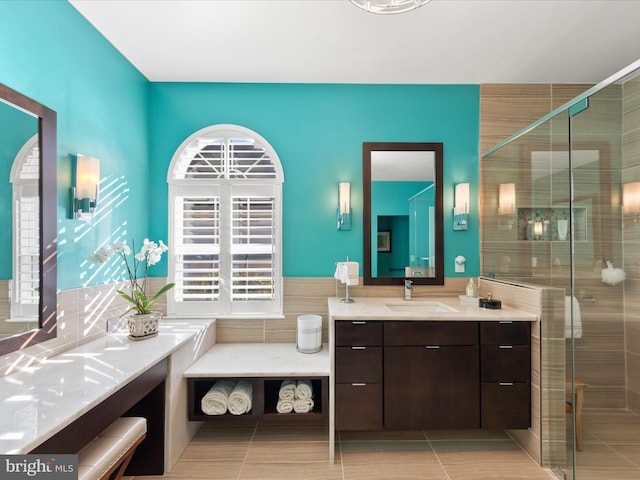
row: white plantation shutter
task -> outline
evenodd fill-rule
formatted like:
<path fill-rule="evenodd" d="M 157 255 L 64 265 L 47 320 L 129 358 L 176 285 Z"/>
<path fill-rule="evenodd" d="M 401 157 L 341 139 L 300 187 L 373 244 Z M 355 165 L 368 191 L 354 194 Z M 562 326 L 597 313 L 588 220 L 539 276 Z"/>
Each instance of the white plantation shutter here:
<path fill-rule="evenodd" d="M 173 246 L 175 261 L 174 281 L 176 285 L 174 294 L 181 302 L 204 301 L 218 301 L 220 293 L 220 200 L 219 196 L 178 196 L 175 203 L 176 221 L 176 233 L 174 237 Z"/>
<path fill-rule="evenodd" d="M 223 125 L 207 128 L 191 136 L 177 151 L 172 161 L 168 176 L 170 187 L 170 276 L 177 286 L 169 292 L 168 310 L 169 314 L 210 315 L 273 315 L 282 313 L 281 244 L 281 194 L 282 172 L 277 154 L 262 137 L 242 127 Z"/>
<path fill-rule="evenodd" d="M 40 273 L 39 269 L 40 251 L 40 225 L 39 221 L 40 203 L 38 180 L 39 180 L 39 154 L 38 137 L 36 135 L 25 143 L 16 157 L 12 166 L 11 176 L 13 203 L 13 278 L 11 292 L 11 317 L 29 317 L 38 315 L 40 296 Z"/>

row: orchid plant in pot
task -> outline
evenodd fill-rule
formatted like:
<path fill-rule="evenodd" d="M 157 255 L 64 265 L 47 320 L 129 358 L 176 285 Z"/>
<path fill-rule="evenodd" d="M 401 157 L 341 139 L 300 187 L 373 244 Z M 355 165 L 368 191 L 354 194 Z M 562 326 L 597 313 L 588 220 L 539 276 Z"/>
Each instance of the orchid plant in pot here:
<path fill-rule="evenodd" d="M 92 254 L 88 259 L 94 263 L 105 263 L 115 255 L 119 256 L 123 261 L 127 271 L 128 279 L 128 290 L 117 290 L 118 294 L 131 305 L 129 307 L 120 317 L 126 317 L 130 332 L 132 338 L 146 338 L 157 335 L 161 313 L 151 307 L 159 297 L 174 287 L 174 283 L 167 283 L 151 297 L 147 297 L 147 278 L 149 267 L 159 262 L 164 252 L 168 250 L 167 246 L 160 240 L 158 243 L 145 239 L 141 250 L 130 258 L 132 251 L 125 242 L 115 242 L 106 247 L 102 247 Z M 139 277 L 139 270 L 143 270 L 143 276 Z M 135 242 L 131 243 L 135 250 Z"/>

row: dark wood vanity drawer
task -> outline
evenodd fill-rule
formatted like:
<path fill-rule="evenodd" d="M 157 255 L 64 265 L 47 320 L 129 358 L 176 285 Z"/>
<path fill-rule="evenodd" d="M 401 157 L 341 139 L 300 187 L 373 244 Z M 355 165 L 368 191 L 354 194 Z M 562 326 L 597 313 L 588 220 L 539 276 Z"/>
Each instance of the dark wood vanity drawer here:
<path fill-rule="evenodd" d="M 341 320 L 335 322 L 335 342 L 336 346 L 378 346 L 382 345 L 382 321 L 353 321 Z"/>
<path fill-rule="evenodd" d="M 524 429 L 531 427 L 531 408 L 530 403 L 531 391 L 529 383 L 481 383 L 481 427 L 488 429 Z"/>
<path fill-rule="evenodd" d="M 384 346 L 410 346 L 417 345 L 421 346 L 432 345 L 478 345 L 478 322 L 458 321 L 459 322 L 448 321 L 386 321 L 384 327 Z"/>
<path fill-rule="evenodd" d="M 360 347 L 336 347 L 335 352 L 335 379 L 336 383 L 348 383 L 355 382 L 378 383 L 382 382 L 382 347 L 358 346 Z"/>
<path fill-rule="evenodd" d="M 335 384 L 335 426 L 337 430 L 381 430 L 383 427 L 383 396 L 381 383 Z"/>
<path fill-rule="evenodd" d="M 524 322 L 480 322 L 480 337 L 482 345 L 530 345 L 530 322 Z"/>
<path fill-rule="evenodd" d="M 505 345 L 501 346 L 490 346 L 482 345 L 480 354 L 481 374 L 481 381 L 486 382 L 498 382 L 502 381 L 517 382 L 530 382 L 531 374 L 531 355 L 529 346 L 509 346 Z"/>

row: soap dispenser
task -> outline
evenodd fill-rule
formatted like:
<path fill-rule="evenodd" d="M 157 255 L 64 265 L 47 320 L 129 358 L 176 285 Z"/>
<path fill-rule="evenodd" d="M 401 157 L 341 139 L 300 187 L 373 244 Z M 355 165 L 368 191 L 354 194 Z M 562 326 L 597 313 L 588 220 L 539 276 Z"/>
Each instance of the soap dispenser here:
<path fill-rule="evenodd" d="M 466 287 L 466 296 L 469 297 L 476 297 L 477 295 L 477 290 L 472 278 L 470 278 L 468 283 Z"/>

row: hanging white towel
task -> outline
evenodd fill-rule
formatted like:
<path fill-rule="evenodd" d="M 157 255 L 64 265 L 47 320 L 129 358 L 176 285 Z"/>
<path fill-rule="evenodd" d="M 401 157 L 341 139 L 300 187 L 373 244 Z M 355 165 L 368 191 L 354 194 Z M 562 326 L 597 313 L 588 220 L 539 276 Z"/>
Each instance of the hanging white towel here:
<path fill-rule="evenodd" d="M 358 285 L 359 281 L 359 262 L 338 262 L 336 266 L 334 277 L 344 284 L 351 285 Z"/>
<path fill-rule="evenodd" d="M 573 305 L 573 338 L 582 338 L 582 326 L 580 310 L 580 305 L 576 298 L 567 296 L 565 299 L 565 338 L 571 338 L 572 329 L 571 320 L 571 309 Z"/>
<path fill-rule="evenodd" d="M 227 412 L 229 395 L 231 394 L 235 386 L 235 382 L 228 380 L 222 380 L 216 382 L 205 395 L 201 398 L 201 410 L 207 415 L 222 415 Z"/>

